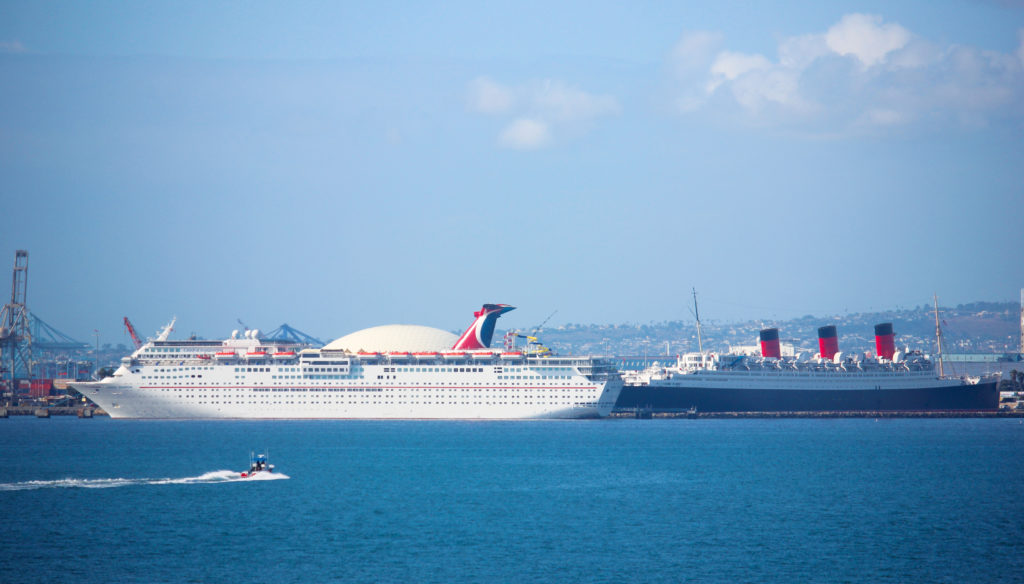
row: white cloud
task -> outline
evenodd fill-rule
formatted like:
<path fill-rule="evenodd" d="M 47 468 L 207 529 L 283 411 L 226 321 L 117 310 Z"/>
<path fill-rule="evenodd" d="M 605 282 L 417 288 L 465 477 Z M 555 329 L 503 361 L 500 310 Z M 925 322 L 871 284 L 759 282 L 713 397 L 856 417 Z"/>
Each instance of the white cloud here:
<path fill-rule="evenodd" d="M 808 34 L 784 39 L 779 46 L 779 66 L 791 69 L 802 69 L 808 66 L 818 59 L 830 53 L 830 48 L 822 35 Z"/>
<path fill-rule="evenodd" d="M 791 69 L 775 65 L 762 55 L 751 55 L 728 52 L 722 52 L 716 58 L 710 69 L 711 77 L 706 90 L 711 93 L 724 83 L 729 82 L 730 91 L 738 103 L 749 109 L 759 109 L 768 103 L 796 105 L 801 101 L 798 95 L 798 76 L 794 75 Z"/>
<path fill-rule="evenodd" d="M 731 85 L 732 92 L 738 103 L 749 109 L 756 110 L 769 103 L 779 104 L 784 106 L 797 107 L 802 107 L 802 100 L 799 95 L 799 78 L 793 71 L 781 68 L 772 68 L 763 70 L 756 70 L 752 73 L 745 75 L 735 83 Z"/>
<path fill-rule="evenodd" d="M 0 41 L 0 53 L 23 53 L 27 52 L 27 48 L 19 41 L 15 40 L 13 41 Z"/>
<path fill-rule="evenodd" d="M 776 57 L 720 49 L 718 34 L 686 32 L 670 53 L 668 62 L 677 109 L 683 114 L 704 113 L 721 119 L 762 125 L 792 126 L 823 134 L 836 135 L 848 131 L 882 131 L 911 124 L 956 124 L 966 127 L 984 126 L 989 119 L 1024 116 L 1020 103 L 1024 103 L 1024 28 L 1018 32 L 1020 45 L 1009 54 L 956 45 L 943 46 L 916 36 L 902 26 L 872 15 L 848 14 L 824 32 L 801 34 L 779 40 Z"/>
<path fill-rule="evenodd" d="M 670 53 L 669 62 L 672 77 L 679 87 L 679 93 L 675 98 L 675 105 L 682 112 L 689 112 L 700 108 L 707 98 L 708 90 L 704 85 L 707 72 L 722 42 L 722 38 L 720 34 L 703 31 L 691 31 L 683 34 Z"/>
<path fill-rule="evenodd" d="M 670 59 L 674 69 L 674 74 L 681 77 L 685 77 L 695 71 L 699 72 L 706 69 L 707 65 L 712 62 L 718 49 L 722 42 L 722 35 L 705 31 L 691 31 L 683 34 L 672 50 Z"/>
<path fill-rule="evenodd" d="M 920 39 L 915 39 L 899 50 L 887 55 L 886 64 L 890 69 L 919 69 L 936 65 L 944 58 L 944 52 L 941 48 Z"/>
<path fill-rule="evenodd" d="M 718 54 L 710 68 L 711 79 L 708 85 L 708 92 L 714 91 L 724 81 L 733 81 L 748 72 L 772 68 L 769 60 L 760 55 L 748 55 L 737 53 L 723 52 Z"/>
<path fill-rule="evenodd" d="M 504 146 L 519 149 L 536 149 L 547 145 L 551 138 L 547 123 L 538 120 L 525 118 L 520 118 L 509 124 L 502 132 L 499 137 L 499 143 Z"/>
<path fill-rule="evenodd" d="M 712 75 L 719 76 L 729 80 L 735 80 L 740 76 L 748 72 L 761 69 L 767 69 L 771 67 L 770 61 L 766 58 L 760 55 L 747 55 L 738 53 L 722 52 L 716 58 L 711 68 Z"/>
<path fill-rule="evenodd" d="M 1009 56 L 989 51 L 982 51 L 968 47 L 953 47 L 943 63 L 943 76 L 934 89 L 934 98 L 947 107 L 965 111 L 980 111 L 991 110 L 1007 103 L 1019 104 L 1024 97 L 1024 75 L 1018 61 Z"/>
<path fill-rule="evenodd" d="M 554 143 L 554 129 L 572 125 L 581 125 L 602 117 L 619 113 L 620 107 L 617 99 L 609 95 L 592 94 L 559 80 L 541 80 L 514 86 L 503 85 L 481 76 L 469 83 L 469 105 L 471 110 L 479 113 L 515 117 L 499 135 L 498 142 L 502 146 L 521 149 L 531 149 L 543 147 Z"/>
<path fill-rule="evenodd" d="M 470 82 L 469 90 L 469 108 L 480 113 L 493 114 L 503 113 L 510 110 L 514 104 L 515 98 L 510 90 L 486 77 L 480 77 Z"/>
<path fill-rule="evenodd" d="M 864 66 L 869 67 L 884 62 L 888 54 L 907 45 L 910 39 L 910 33 L 900 25 L 891 23 L 883 24 L 880 16 L 860 14 L 847 14 L 839 22 L 830 28 L 825 35 L 825 40 L 829 48 L 840 55 L 857 57 Z"/>
<path fill-rule="evenodd" d="M 908 121 L 906 113 L 893 110 L 879 109 L 873 109 L 866 112 L 860 121 L 864 124 L 871 126 L 893 126 L 905 123 Z"/>
<path fill-rule="evenodd" d="M 1016 54 L 1018 59 L 1023 66 L 1024 64 L 1024 29 L 1019 29 L 1018 32 L 1019 45 Z"/>
<path fill-rule="evenodd" d="M 605 95 L 593 95 L 566 85 L 559 81 L 545 80 L 530 92 L 530 101 L 535 109 L 539 111 L 543 116 L 562 121 L 589 119 L 619 112 L 619 106 L 617 101 L 614 97 Z"/>

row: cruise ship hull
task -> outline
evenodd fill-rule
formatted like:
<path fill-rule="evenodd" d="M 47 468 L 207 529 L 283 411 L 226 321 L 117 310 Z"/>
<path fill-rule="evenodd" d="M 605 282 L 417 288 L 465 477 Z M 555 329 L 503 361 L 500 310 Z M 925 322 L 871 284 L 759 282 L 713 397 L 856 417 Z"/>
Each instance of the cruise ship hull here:
<path fill-rule="evenodd" d="M 520 392 L 461 387 L 448 392 L 453 399 L 430 403 L 400 387 L 391 392 L 386 389 L 376 389 L 372 392 L 348 389 L 339 391 L 290 391 L 276 394 L 281 398 L 267 398 L 267 393 L 260 388 L 254 391 L 244 388 L 189 389 L 192 397 L 182 398 L 180 392 L 162 392 L 153 389 L 99 382 L 77 383 L 72 386 L 114 418 L 139 419 L 579 419 L 604 417 L 610 414 L 621 384 L 620 379 L 610 379 L 599 388 L 593 388 L 600 397 L 588 404 L 576 403 L 567 390 L 556 398 L 550 389 L 542 404 L 538 398 L 529 398 L 531 403 L 526 403 Z M 458 404 L 451 401 L 473 401 L 477 403 Z M 232 399 L 222 399 L 228 393 L 233 394 Z M 251 393 L 261 399 L 249 400 Z M 470 400 L 464 399 L 467 394 L 475 396 Z M 443 392 L 436 390 L 434 396 Z"/>
<path fill-rule="evenodd" d="M 617 410 L 646 409 L 657 412 L 676 412 L 695 408 L 699 412 L 785 412 L 832 411 L 971 411 L 997 410 L 999 396 L 996 379 L 972 384 L 961 384 L 930 387 L 870 389 L 803 389 L 732 387 L 696 387 L 657 385 L 626 385 L 620 393 L 616 406 Z"/>

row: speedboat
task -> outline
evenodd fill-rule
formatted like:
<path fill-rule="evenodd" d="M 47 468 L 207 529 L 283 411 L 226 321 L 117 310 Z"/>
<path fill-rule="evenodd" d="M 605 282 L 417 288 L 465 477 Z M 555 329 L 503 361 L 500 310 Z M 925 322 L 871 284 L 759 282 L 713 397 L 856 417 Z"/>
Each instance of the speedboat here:
<path fill-rule="evenodd" d="M 241 478 L 251 478 L 261 473 L 272 473 L 274 469 L 274 465 L 268 463 L 268 457 L 266 453 L 256 454 L 251 452 L 250 457 L 250 469 L 246 472 L 241 473 Z"/>

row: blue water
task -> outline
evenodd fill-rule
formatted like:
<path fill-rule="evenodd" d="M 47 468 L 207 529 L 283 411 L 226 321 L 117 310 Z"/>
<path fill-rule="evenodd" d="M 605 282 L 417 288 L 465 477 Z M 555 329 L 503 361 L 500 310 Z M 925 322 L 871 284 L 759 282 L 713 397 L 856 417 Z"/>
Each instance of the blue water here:
<path fill-rule="evenodd" d="M 1017 419 L 869 420 L 625 420 L 532 422 L 303 421 L 156 422 L 19 417 L 0 421 L 0 582 L 1020 582 L 1024 580 L 1024 427 Z M 285 479 L 259 482 L 232 480 L 226 470 L 244 470 L 251 450 L 266 450 Z"/>

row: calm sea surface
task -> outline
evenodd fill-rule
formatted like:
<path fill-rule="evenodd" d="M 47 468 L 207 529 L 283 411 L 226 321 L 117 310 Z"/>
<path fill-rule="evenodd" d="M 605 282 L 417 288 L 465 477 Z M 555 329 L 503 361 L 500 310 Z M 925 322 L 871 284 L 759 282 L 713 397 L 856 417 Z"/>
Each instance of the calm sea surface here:
<path fill-rule="evenodd" d="M 1024 425 L 1018 420 L 616 420 L 545 422 L 293 421 L 129 421 L 18 417 L 0 421 L 0 581 L 9 582 L 902 582 L 1024 582 Z M 266 450 L 285 480 L 237 481 L 226 470 L 244 470 L 251 450 Z"/>

